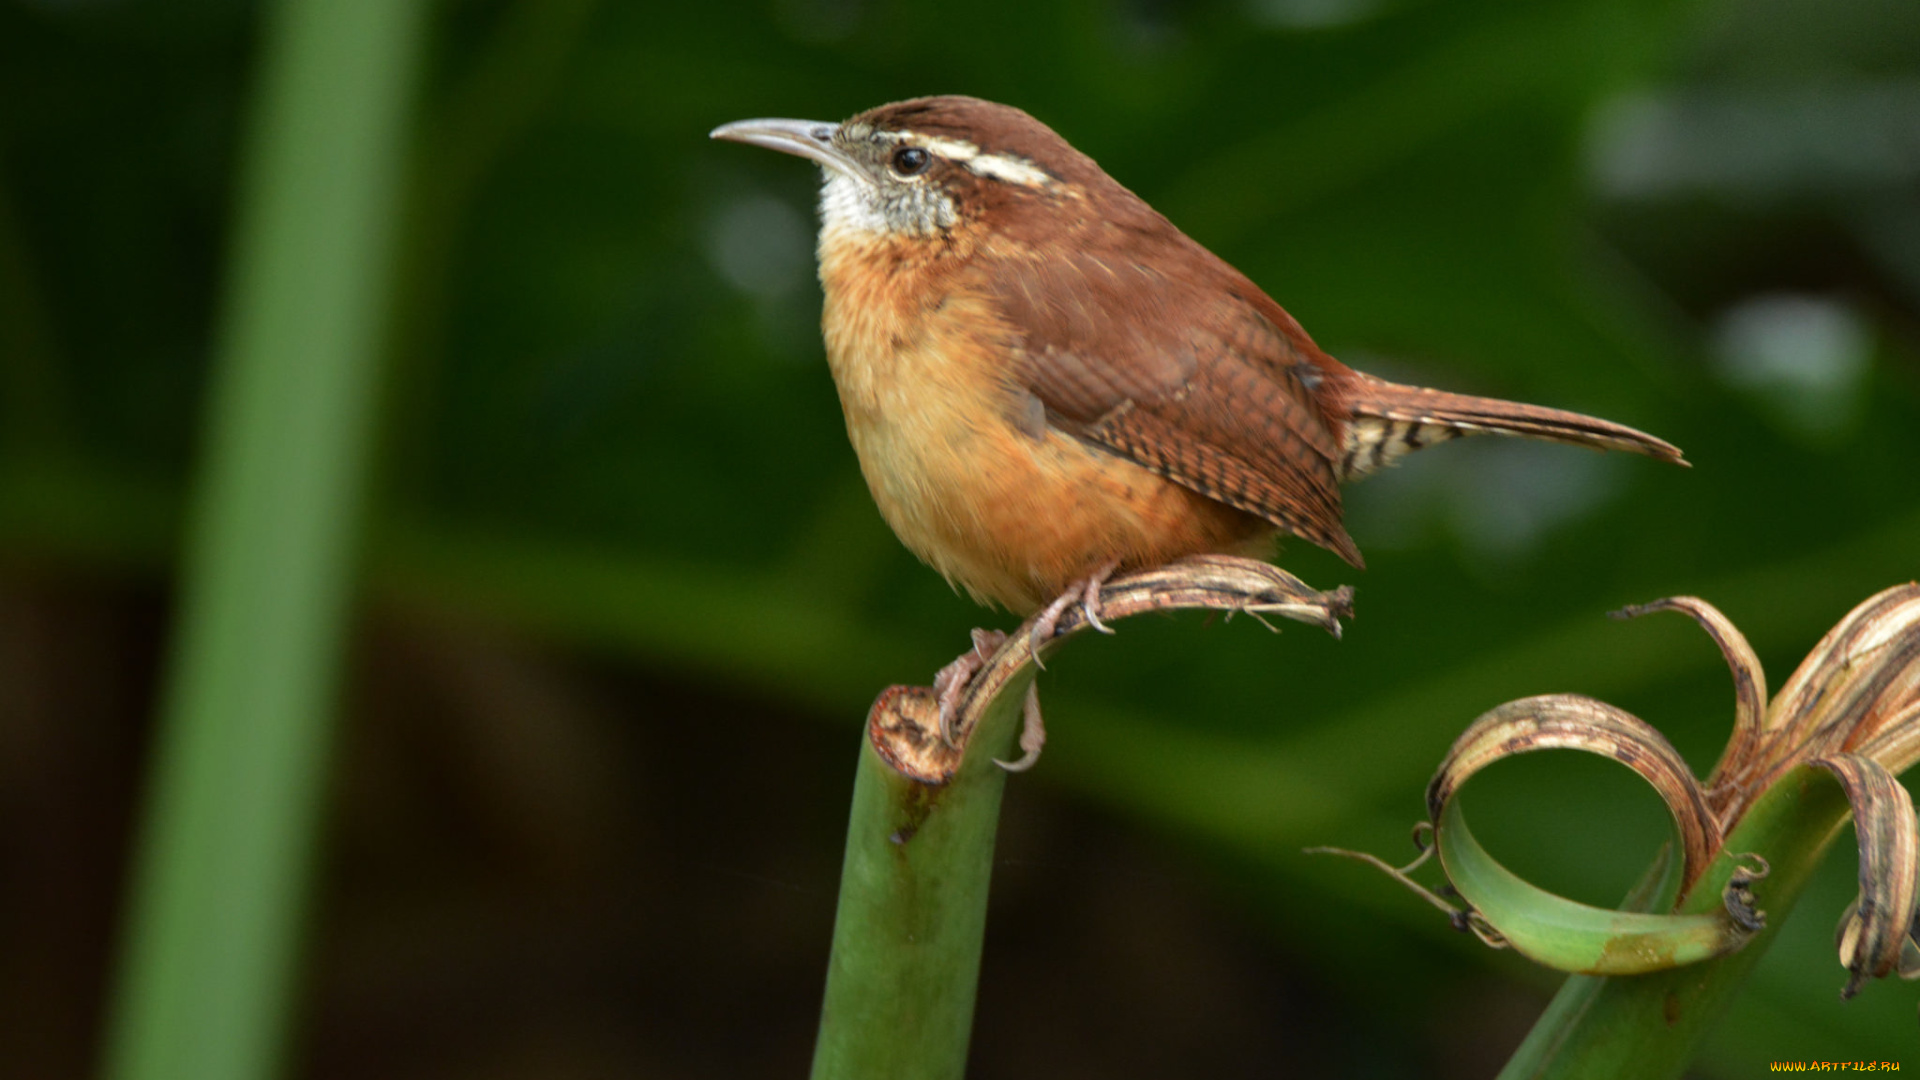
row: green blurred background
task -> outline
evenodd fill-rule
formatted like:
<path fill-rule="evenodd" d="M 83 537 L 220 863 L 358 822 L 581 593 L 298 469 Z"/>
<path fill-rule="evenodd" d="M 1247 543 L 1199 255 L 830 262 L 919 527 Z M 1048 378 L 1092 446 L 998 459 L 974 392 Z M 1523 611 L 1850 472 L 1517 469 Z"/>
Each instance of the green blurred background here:
<path fill-rule="evenodd" d="M 1356 585 L 1358 613 L 1344 640 L 1193 616 L 1141 621 L 1069 649 L 1041 680 L 1053 740 L 1041 768 L 1010 786 L 976 1029 L 974 1076 L 1490 1076 L 1557 980 L 1450 930 L 1441 915 L 1359 866 L 1300 854 L 1311 843 L 1403 853 L 1430 769 L 1470 719 L 1502 701 L 1548 690 L 1594 693 L 1661 726 L 1704 776 L 1732 718 L 1731 688 L 1714 647 L 1681 618 L 1612 624 L 1605 610 L 1677 592 L 1706 596 L 1748 631 L 1776 684 L 1853 603 L 1920 570 L 1920 7 L 1907 0 L 1296 0 L 935 3 L 833 0 L 643 4 L 587 0 L 446 0 L 433 7 L 412 114 L 383 366 L 384 403 L 286 1074 L 307 1077 L 797 1076 L 811 1052 L 860 717 L 882 685 L 926 681 L 978 625 L 1012 625 L 956 596 L 896 544 L 865 496 L 821 356 L 811 249 L 814 172 L 792 158 L 706 141 L 711 126 L 752 115 L 833 119 L 916 93 L 965 92 L 1025 107 L 1270 291 L 1336 356 L 1378 374 L 1605 414 L 1682 445 L 1694 469 L 1497 439 L 1448 445 L 1348 492 L 1365 574 L 1297 542 L 1281 562 L 1317 586 Z M 0 1073 L 75 1078 L 95 1071 L 153 722 L 260 55 L 262 12 L 238 0 L 0 0 Z M 1702 1076 L 1752 1076 L 1773 1059 L 1899 1060 L 1920 1046 L 1912 986 L 1879 983 L 1842 1005 L 1830 929 L 1854 891 L 1846 840 L 1696 1068 Z M 1611 764 L 1553 753 L 1495 769 L 1467 796 L 1481 837 L 1534 880 L 1600 904 L 1621 896 L 1665 834 L 1658 800 Z"/>

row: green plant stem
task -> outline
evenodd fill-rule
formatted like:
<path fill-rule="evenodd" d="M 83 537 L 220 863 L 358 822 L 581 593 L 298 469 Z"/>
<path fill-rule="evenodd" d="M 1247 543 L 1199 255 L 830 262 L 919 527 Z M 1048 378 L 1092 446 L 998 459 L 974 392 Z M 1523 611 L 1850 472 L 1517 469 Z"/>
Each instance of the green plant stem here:
<path fill-rule="evenodd" d="M 1020 704 L 1034 675 L 1030 669 L 1009 683 L 982 715 L 956 776 L 944 786 L 930 786 L 904 776 L 877 754 L 872 739 L 863 734 L 822 1018 L 812 1071 L 812 1080 L 955 1080 L 964 1075 L 984 932 L 995 836 L 1006 773 L 989 759 L 1009 756 L 1019 726 Z"/>
<path fill-rule="evenodd" d="M 1748 852 L 1764 856 L 1772 871 L 1752 887 L 1768 920 L 1768 927 L 1738 951 L 1714 960 L 1647 975 L 1607 977 L 1571 975 L 1500 1074 L 1501 1080 L 1566 1080 L 1629 1077 L 1647 1080 L 1681 1076 L 1693 1059 L 1698 1044 L 1724 1012 L 1770 945 L 1849 816 L 1849 807 L 1839 785 L 1819 770 L 1803 767 L 1786 776 L 1756 801 L 1727 839 L 1723 852 L 1679 905 L 1680 913 L 1704 913 L 1718 907 L 1731 872 Z"/>
<path fill-rule="evenodd" d="M 425 14 L 422 0 L 287 0 L 269 8 L 204 453 L 185 557 L 184 582 L 111 1020 L 105 1074 L 115 1080 L 252 1080 L 276 1073 L 284 1039 L 328 741 L 328 721 L 350 597 L 385 306 L 385 290 L 407 114 Z"/>

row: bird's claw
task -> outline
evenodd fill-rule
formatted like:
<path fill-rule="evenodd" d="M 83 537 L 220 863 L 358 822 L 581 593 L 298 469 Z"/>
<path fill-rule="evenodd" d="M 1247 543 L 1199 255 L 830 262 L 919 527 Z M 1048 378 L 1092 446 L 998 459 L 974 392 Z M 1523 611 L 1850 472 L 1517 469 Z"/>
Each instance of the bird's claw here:
<path fill-rule="evenodd" d="M 949 746 L 956 746 L 954 726 L 959 705 L 973 676 L 984 667 L 988 659 L 1007 640 L 1004 632 L 976 628 L 971 631 L 973 646 L 941 669 L 934 678 L 933 687 L 937 699 L 941 739 Z"/>
<path fill-rule="evenodd" d="M 1023 728 L 1018 742 L 1024 754 L 1018 759 L 1010 762 L 995 758 L 995 763 L 1008 772 L 1023 772 L 1033 767 L 1038 761 L 1046 741 L 1046 735 L 1037 693 L 1037 684 L 1029 684 L 1023 706 Z"/>
<path fill-rule="evenodd" d="M 1041 646 L 1052 638 L 1057 631 L 1059 619 L 1076 598 L 1077 588 L 1063 594 L 1052 602 L 1035 617 L 1029 626 L 1028 639 L 1029 650 L 1036 667 L 1045 671 L 1045 665 L 1041 657 Z"/>
<path fill-rule="evenodd" d="M 1105 634 L 1114 634 L 1114 630 L 1100 619 L 1101 588 L 1119 566 L 1119 559 L 1105 562 L 1085 579 L 1076 583 L 1053 601 L 1034 618 L 1029 627 L 1029 647 L 1036 667 L 1045 670 L 1045 665 L 1041 658 L 1041 646 L 1057 634 L 1060 618 L 1077 602 L 1080 606 L 1083 620 L 1094 629 Z"/>
<path fill-rule="evenodd" d="M 1106 563 L 1086 580 L 1083 587 L 1082 610 L 1087 623 L 1100 633 L 1111 635 L 1116 632 L 1101 620 L 1098 613 L 1101 603 L 1101 589 L 1105 582 L 1113 573 L 1119 564 L 1115 559 Z"/>

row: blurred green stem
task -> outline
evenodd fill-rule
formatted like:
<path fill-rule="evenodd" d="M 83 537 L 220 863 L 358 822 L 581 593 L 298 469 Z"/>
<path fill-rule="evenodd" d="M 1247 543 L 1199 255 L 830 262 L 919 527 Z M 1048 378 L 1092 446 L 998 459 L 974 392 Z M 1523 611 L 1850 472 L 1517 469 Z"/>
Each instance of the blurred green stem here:
<path fill-rule="evenodd" d="M 1692 1062 L 1699 1043 L 1730 1004 L 1769 947 L 1848 818 L 1849 806 L 1838 784 L 1818 769 L 1803 767 L 1784 777 L 1755 802 L 1726 840 L 1722 853 L 1678 907 L 1679 913 L 1705 913 L 1718 907 L 1733 867 L 1755 852 L 1769 861 L 1771 872 L 1753 887 L 1769 920 L 1766 929 L 1736 952 L 1717 959 L 1646 975 L 1607 977 L 1571 975 L 1500 1074 L 1500 1080 L 1566 1080 L 1626 1077 L 1648 1080 L 1681 1076 Z"/>
<path fill-rule="evenodd" d="M 404 134 L 425 12 L 421 0 L 289 0 L 269 8 L 214 384 L 167 686 L 139 847 L 104 1073 L 115 1080 L 240 1080 L 273 1075 L 282 1053 L 327 749 L 328 723 L 350 597 L 369 439 Z"/>
<path fill-rule="evenodd" d="M 982 945 L 998 816 L 1007 773 L 989 759 L 1009 756 L 1019 724 L 1020 704 L 1034 675 L 1030 669 L 996 696 L 967 745 L 965 757 L 952 781 L 935 787 L 905 776 L 880 757 L 871 738 L 863 734 L 823 1011 L 812 1073 L 813 1080 L 958 1080 L 965 1072 Z M 895 687 L 888 695 L 926 692 Z M 875 713 L 888 705 L 884 695 Z"/>

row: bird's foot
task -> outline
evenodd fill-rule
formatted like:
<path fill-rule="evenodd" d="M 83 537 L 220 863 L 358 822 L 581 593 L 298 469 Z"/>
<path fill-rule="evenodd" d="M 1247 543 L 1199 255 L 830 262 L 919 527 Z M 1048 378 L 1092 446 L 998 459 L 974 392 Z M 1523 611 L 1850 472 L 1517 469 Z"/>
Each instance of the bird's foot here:
<path fill-rule="evenodd" d="M 1100 633 L 1113 634 L 1114 630 L 1099 618 L 1101 588 L 1119 566 L 1119 559 L 1112 559 L 1104 563 L 1085 579 L 1076 583 L 1039 613 L 1030 626 L 1029 645 L 1036 666 L 1045 669 L 1040 657 L 1040 646 L 1055 635 L 1060 619 L 1069 608 L 1078 602 L 1086 622 Z"/>
<path fill-rule="evenodd" d="M 1031 768 L 1038 761 L 1046 741 L 1046 735 L 1040 706 L 1037 695 L 1037 684 L 1029 683 L 1023 707 L 1023 726 L 1019 741 L 1023 754 L 1019 759 L 1011 762 L 995 759 L 995 763 L 1009 772 L 1023 772 Z"/>
<path fill-rule="evenodd" d="M 1005 642 L 1007 635 L 1000 631 L 975 628 L 971 632 L 973 646 L 940 670 L 935 676 L 933 687 L 938 705 L 939 723 L 942 740 L 949 746 L 956 746 L 954 724 L 958 707 L 973 676 L 984 667 L 988 659 Z"/>

